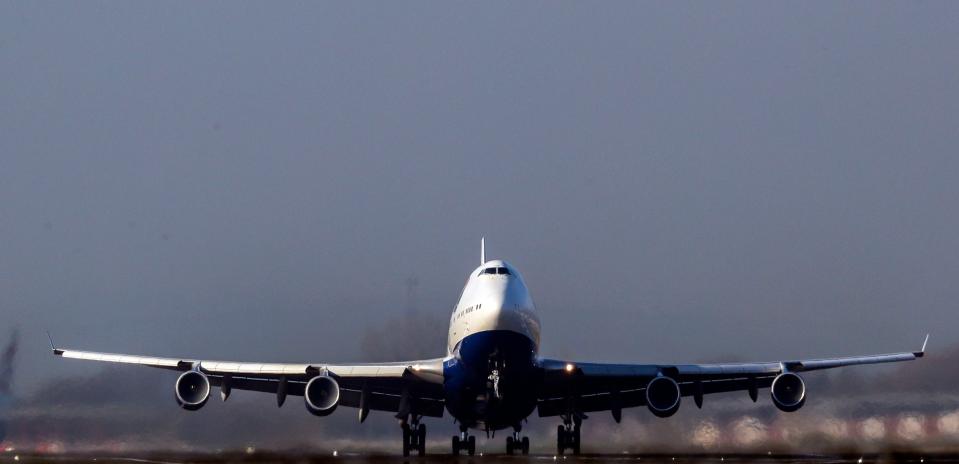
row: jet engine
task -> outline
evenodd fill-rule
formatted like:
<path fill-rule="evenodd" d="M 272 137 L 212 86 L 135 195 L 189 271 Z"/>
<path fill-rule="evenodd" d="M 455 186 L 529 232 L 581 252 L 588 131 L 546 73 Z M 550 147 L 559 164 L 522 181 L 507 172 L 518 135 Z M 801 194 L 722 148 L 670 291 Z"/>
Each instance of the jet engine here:
<path fill-rule="evenodd" d="M 319 416 L 326 416 L 330 414 L 337 408 L 340 395 L 340 390 L 337 382 L 329 376 L 322 375 L 313 378 L 306 384 L 304 392 L 304 397 L 307 410 L 314 415 Z"/>
<path fill-rule="evenodd" d="M 671 416 L 679 410 L 681 395 L 679 386 L 676 381 L 668 377 L 655 377 L 648 383 L 645 391 L 647 407 L 655 416 L 663 418 Z"/>
<path fill-rule="evenodd" d="M 793 412 L 801 408 L 805 402 L 805 387 L 804 382 L 800 376 L 794 373 L 785 372 L 779 375 L 773 380 L 770 390 L 772 400 L 775 406 L 782 411 L 787 412 Z"/>
<path fill-rule="evenodd" d="M 175 386 L 175 397 L 178 404 L 184 409 L 194 411 L 199 409 L 204 406 L 208 399 L 210 394 L 211 388 L 209 380 L 207 376 L 197 371 L 190 371 L 182 374 L 177 380 Z"/>

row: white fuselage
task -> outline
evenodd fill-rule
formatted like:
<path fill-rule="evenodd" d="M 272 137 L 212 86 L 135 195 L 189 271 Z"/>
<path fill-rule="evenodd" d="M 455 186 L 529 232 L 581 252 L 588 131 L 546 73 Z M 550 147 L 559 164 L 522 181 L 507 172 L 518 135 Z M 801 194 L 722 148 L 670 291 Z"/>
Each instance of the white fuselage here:
<path fill-rule="evenodd" d="M 509 331 L 525 336 L 538 348 L 540 340 L 540 322 L 532 299 L 523 278 L 514 267 L 501 260 L 492 260 L 483 264 L 471 273 L 466 283 L 461 296 L 454 309 L 451 318 L 448 339 L 448 354 L 454 355 L 462 341 L 467 337 L 474 334 L 489 331 Z"/>

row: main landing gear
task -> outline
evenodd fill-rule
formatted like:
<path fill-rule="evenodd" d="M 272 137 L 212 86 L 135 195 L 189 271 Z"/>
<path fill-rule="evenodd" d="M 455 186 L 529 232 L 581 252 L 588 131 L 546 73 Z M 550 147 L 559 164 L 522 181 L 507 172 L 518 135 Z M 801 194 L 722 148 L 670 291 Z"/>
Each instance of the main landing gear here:
<path fill-rule="evenodd" d="M 506 440 L 506 455 L 512 455 L 517 451 L 521 452 L 522 455 L 528 455 L 530 443 L 529 438 L 525 436 L 520 439 L 519 433 L 519 429 L 517 426 L 511 436 L 508 436 Z"/>
<path fill-rule="evenodd" d="M 401 424 L 403 435 L 403 456 L 407 458 L 414 449 L 420 457 L 426 454 L 425 450 L 426 434 L 426 425 L 419 423 L 419 417 L 413 415 L 412 422 Z"/>
<path fill-rule="evenodd" d="M 582 419 L 578 417 L 574 417 L 572 421 L 567 415 L 564 419 L 564 424 L 557 427 L 557 453 L 562 456 L 567 449 L 571 450 L 574 455 L 580 454 L 581 434 L 581 429 Z"/>
<path fill-rule="evenodd" d="M 475 436 L 469 435 L 467 430 L 465 427 L 461 427 L 460 435 L 452 437 L 452 455 L 460 455 L 460 451 L 465 451 L 468 455 L 472 456 L 475 454 L 476 444 Z"/>

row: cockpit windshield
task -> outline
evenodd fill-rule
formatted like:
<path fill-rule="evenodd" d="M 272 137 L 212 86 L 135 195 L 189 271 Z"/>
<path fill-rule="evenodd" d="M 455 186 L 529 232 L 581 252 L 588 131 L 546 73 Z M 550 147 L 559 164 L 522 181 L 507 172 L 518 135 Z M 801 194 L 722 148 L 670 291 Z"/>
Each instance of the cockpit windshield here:
<path fill-rule="evenodd" d="M 510 271 L 505 267 L 489 267 L 491 268 L 486 268 L 481 271 L 479 275 L 511 275 Z"/>

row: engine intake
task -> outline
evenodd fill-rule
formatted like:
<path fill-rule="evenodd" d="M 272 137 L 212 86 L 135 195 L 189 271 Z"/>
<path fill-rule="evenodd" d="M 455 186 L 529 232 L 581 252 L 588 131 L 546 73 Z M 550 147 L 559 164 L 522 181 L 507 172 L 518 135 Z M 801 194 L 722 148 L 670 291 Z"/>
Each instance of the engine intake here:
<path fill-rule="evenodd" d="M 785 372 L 779 375 L 772 382 L 770 391 L 772 400 L 775 406 L 782 411 L 787 412 L 793 412 L 801 408 L 805 402 L 805 387 L 804 382 L 800 376 L 794 373 Z"/>
<path fill-rule="evenodd" d="M 304 392 L 304 397 L 307 410 L 314 415 L 319 416 L 326 416 L 330 414 L 337 408 L 340 395 L 340 390 L 338 384 L 332 377 L 323 375 L 312 378 L 306 385 Z"/>
<path fill-rule="evenodd" d="M 681 395 L 679 386 L 676 381 L 668 377 L 656 377 L 648 383 L 645 392 L 647 407 L 655 416 L 663 418 L 671 416 L 677 412 L 680 405 Z"/>
<path fill-rule="evenodd" d="M 208 399 L 210 394 L 211 388 L 209 380 L 206 375 L 196 371 L 189 371 L 181 375 L 177 380 L 175 386 L 175 397 L 178 404 L 184 409 L 194 411 L 199 409 L 204 406 Z"/>

